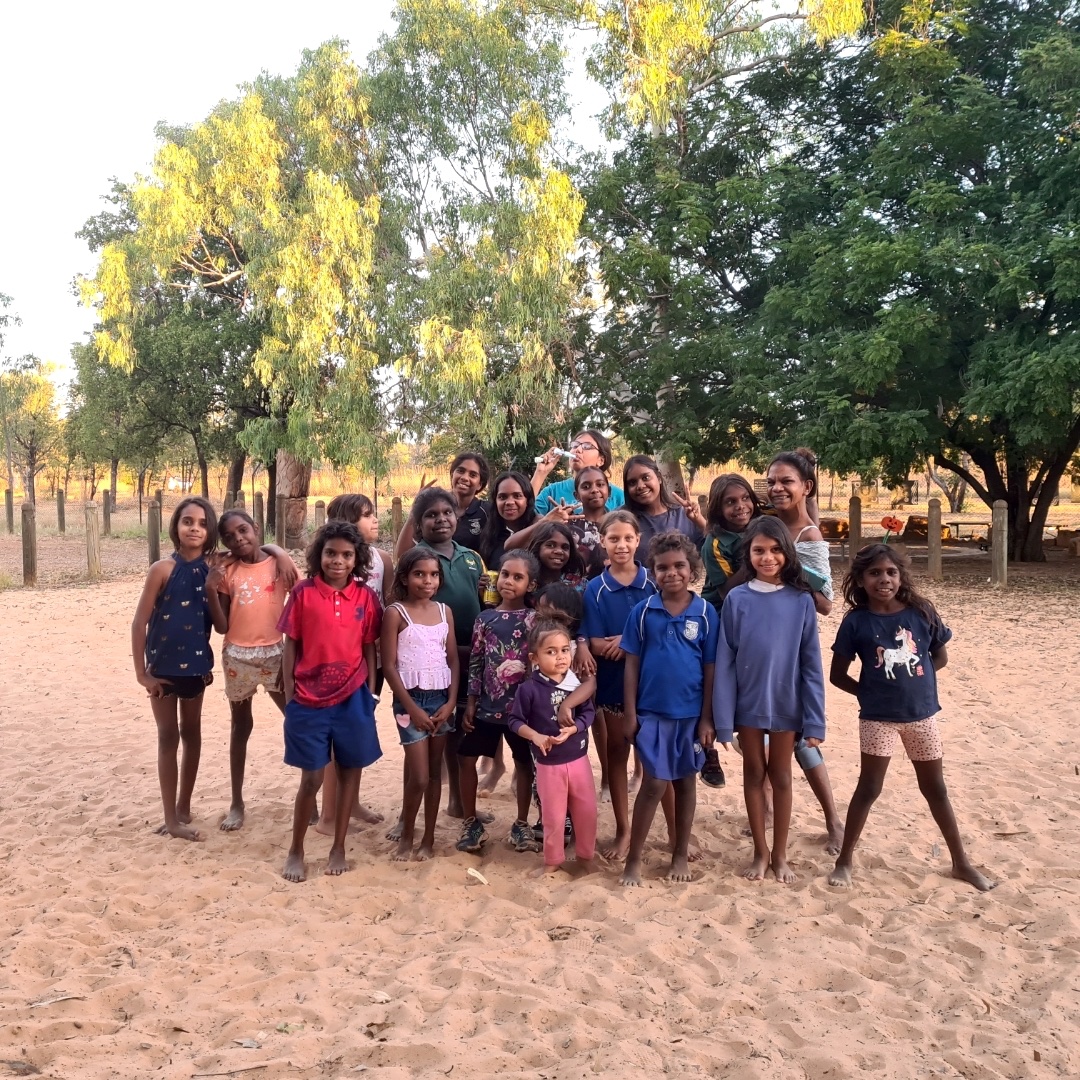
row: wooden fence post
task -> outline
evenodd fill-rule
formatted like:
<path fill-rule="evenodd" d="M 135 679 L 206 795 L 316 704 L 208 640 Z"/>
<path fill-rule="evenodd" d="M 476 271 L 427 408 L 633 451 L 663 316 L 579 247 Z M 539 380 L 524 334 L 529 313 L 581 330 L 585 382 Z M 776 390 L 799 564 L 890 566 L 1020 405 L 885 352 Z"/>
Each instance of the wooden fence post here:
<path fill-rule="evenodd" d="M 89 580 L 97 580 L 101 575 L 101 555 L 99 522 L 96 504 L 92 501 L 85 504 L 85 528 L 88 576 Z"/>
<path fill-rule="evenodd" d="M 231 491 L 226 491 L 223 506 L 223 510 L 227 510 L 233 508 L 235 501 L 235 493 Z"/>
<path fill-rule="evenodd" d="M 245 494 L 243 490 L 239 490 L 236 494 L 234 503 L 234 507 L 242 510 L 246 510 L 245 498 Z"/>
<path fill-rule="evenodd" d="M 160 559 L 161 505 L 155 501 L 150 504 L 147 517 L 148 553 L 150 566 Z"/>
<path fill-rule="evenodd" d="M 317 500 L 315 504 L 314 515 L 314 526 L 317 531 L 320 528 L 325 524 L 326 518 L 326 506 L 324 500 Z"/>
<path fill-rule="evenodd" d="M 7 533 L 14 534 L 14 516 L 13 493 L 12 489 L 5 489 L 5 505 Z"/>
<path fill-rule="evenodd" d="M 402 502 L 400 497 L 396 496 L 392 498 L 392 509 L 391 513 L 392 521 L 392 541 L 396 544 L 397 538 L 401 531 L 403 524 L 403 519 Z"/>
<path fill-rule="evenodd" d="M 862 520 L 861 515 L 862 503 L 859 495 L 853 495 L 849 501 L 849 563 L 853 561 L 857 552 L 862 545 Z"/>
<path fill-rule="evenodd" d="M 259 535 L 260 543 L 263 542 L 265 528 L 264 497 L 262 491 L 257 491 L 254 495 L 253 518 Z"/>
<path fill-rule="evenodd" d="M 63 535 L 66 530 L 66 518 L 65 493 L 63 488 L 57 487 L 57 514 L 58 532 Z"/>
<path fill-rule="evenodd" d="M 285 548 L 286 524 L 286 496 L 280 494 L 276 496 L 275 519 L 275 543 L 280 547 Z"/>
<path fill-rule="evenodd" d="M 707 514 L 708 496 L 705 494 L 700 494 L 697 498 L 699 508 L 703 516 L 707 518 Z"/>
<path fill-rule="evenodd" d="M 928 575 L 932 581 L 942 581 L 943 575 L 941 504 L 940 498 L 930 498 L 928 505 L 927 526 L 927 563 Z"/>
<path fill-rule="evenodd" d="M 992 515 L 991 562 L 991 582 L 995 587 L 1002 588 L 1007 587 L 1008 537 L 1008 503 L 1003 500 L 996 500 L 993 505 Z"/>
<path fill-rule="evenodd" d="M 26 502 L 21 507 L 21 531 L 23 566 L 23 583 L 25 587 L 34 587 L 37 583 L 37 549 L 35 508 L 33 504 Z"/>
<path fill-rule="evenodd" d="M 111 518 L 112 506 L 111 491 L 105 488 L 102 493 L 102 535 L 107 537 L 111 535 Z"/>

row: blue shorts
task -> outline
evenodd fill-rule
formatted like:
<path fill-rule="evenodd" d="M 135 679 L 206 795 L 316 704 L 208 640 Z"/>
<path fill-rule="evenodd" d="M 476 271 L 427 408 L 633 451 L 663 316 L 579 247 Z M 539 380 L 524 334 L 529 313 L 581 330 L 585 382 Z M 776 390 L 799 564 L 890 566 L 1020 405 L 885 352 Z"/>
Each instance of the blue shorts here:
<path fill-rule="evenodd" d="M 673 781 L 697 774 L 705 764 L 705 753 L 697 739 L 698 716 L 683 718 L 671 718 L 648 712 L 638 712 L 640 728 L 635 739 L 635 746 L 645 771 L 655 779 Z"/>
<path fill-rule="evenodd" d="M 375 762 L 382 754 L 376 729 L 373 698 L 365 683 L 344 701 L 331 706 L 317 707 L 302 704 L 293 699 L 285 708 L 284 730 L 285 748 L 284 760 L 287 765 L 309 771 L 317 771 L 328 765 L 332 757 L 343 769 L 364 768 Z"/>
<path fill-rule="evenodd" d="M 456 730 L 453 715 L 434 732 L 424 731 L 414 725 L 403 705 L 395 696 L 392 706 L 401 745 L 407 745 L 427 739 L 431 735 L 444 736 Z M 448 689 L 425 690 L 421 689 L 410 689 L 409 694 L 416 705 L 430 716 L 449 701 Z"/>

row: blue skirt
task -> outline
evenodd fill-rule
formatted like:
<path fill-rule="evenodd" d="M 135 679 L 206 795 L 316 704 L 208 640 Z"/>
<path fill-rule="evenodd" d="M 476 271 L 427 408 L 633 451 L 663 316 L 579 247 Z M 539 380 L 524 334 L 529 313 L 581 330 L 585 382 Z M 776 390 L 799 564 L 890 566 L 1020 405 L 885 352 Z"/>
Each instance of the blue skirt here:
<path fill-rule="evenodd" d="M 660 780 L 678 780 L 698 773 L 704 765 L 705 754 L 695 734 L 700 717 L 672 718 L 649 712 L 638 712 L 640 728 L 635 739 L 635 746 L 644 768 L 649 775 Z"/>

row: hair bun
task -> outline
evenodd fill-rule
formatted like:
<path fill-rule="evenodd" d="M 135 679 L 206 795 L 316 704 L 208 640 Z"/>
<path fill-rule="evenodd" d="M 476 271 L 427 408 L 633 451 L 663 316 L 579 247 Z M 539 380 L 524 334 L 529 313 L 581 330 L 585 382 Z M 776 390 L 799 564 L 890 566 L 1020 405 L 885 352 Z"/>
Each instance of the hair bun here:
<path fill-rule="evenodd" d="M 807 460 L 811 466 L 816 468 L 818 461 L 816 454 L 812 449 L 805 447 L 797 447 L 791 452 Z"/>

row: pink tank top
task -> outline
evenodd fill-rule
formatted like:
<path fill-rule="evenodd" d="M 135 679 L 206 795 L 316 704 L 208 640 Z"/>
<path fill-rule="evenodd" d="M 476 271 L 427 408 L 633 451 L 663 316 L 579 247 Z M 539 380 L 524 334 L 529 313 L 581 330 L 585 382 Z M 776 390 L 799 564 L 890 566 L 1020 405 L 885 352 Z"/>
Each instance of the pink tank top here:
<path fill-rule="evenodd" d="M 445 614 L 445 605 L 439 603 L 441 621 L 433 625 L 414 624 L 402 604 L 396 603 L 392 605 L 406 622 L 399 633 L 397 663 L 399 676 L 406 689 L 435 690 L 448 689 L 451 681 L 451 672 L 446 658 L 448 630 Z"/>

